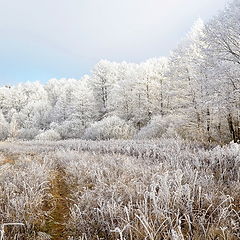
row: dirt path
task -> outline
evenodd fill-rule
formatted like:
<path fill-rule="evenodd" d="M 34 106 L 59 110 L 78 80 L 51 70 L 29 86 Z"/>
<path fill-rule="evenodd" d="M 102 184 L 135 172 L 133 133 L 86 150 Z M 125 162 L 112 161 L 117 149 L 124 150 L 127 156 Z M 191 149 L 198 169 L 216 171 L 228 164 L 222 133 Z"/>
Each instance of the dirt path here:
<path fill-rule="evenodd" d="M 68 231 L 66 228 L 65 224 L 67 221 L 69 217 L 69 208 L 70 202 L 69 198 L 70 194 L 70 190 L 68 186 L 65 181 L 66 172 L 60 167 L 58 166 L 51 177 L 51 187 L 50 192 L 53 197 L 53 201 L 54 205 L 53 210 L 52 210 L 50 215 L 46 221 L 46 226 L 45 232 L 47 232 L 52 238 L 52 240 L 66 240 L 68 236 Z"/>

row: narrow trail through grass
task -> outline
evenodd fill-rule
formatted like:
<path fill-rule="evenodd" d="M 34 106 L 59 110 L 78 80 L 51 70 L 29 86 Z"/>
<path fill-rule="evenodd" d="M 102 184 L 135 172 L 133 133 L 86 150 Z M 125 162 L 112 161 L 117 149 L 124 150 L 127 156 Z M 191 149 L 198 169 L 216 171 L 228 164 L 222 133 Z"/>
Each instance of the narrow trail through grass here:
<path fill-rule="evenodd" d="M 50 214 L 46 219 L 45 232 L 49 234 L 52 238 L 52 240 L 66 240 L 68 235 L 68 231 L 65 224 L 67 221 L 69 217 L 69 206 L 70 202 L 69 198 L 70 194 L 70 190 L 68 186 L 65 181 L 65 178 L 66 174 L 64 170 L 64 169 L 59 166 L 57 166 L 55 170 L 54 170 L 50 180 L 51 182 L 50 194 L 52 195 L 53 199 L 52 198 L 54 205 L 53 209 Z"/>

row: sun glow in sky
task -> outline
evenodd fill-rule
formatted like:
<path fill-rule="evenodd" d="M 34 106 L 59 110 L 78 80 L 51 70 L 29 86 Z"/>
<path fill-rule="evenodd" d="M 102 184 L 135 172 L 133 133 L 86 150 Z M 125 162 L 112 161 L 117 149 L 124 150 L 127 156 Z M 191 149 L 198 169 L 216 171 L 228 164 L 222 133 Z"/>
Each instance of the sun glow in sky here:
<path fill-rule="evenodd" d="M 170 50 L 174 48 L 190 29 L 195 20 L 201 17 L 205 22 L 225 6 L 228 0 L 167 0 L 71 0 L 0 0 L 0 85 L 37 80 L 44 82 L 53 77 L 59 78 L 63 77 L 80 78 L 85 74 L 90 72 L 92 67 L 101 59 L 107 59 L 113 61 L 122 61 L 141 62 L 151 57 L 167 56 Z"/>

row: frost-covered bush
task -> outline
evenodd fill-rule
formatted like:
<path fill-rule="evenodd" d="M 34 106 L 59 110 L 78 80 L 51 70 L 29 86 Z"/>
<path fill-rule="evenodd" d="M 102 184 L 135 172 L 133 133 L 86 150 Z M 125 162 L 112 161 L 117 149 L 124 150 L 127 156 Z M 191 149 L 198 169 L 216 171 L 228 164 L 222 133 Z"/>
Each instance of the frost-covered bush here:
<path fill-rule="evenodd" d="M 85 139 L 97 140 L 118 139 L 127 139 L 132 138 L 135 132 L 135 130 L 133 126 L 116 116 L 112 116 L 104 119 L 98 122 L 93 123 L 90 127 L 86 129 L 84 136 Z"/>
<path fill-rule="evenodd" d="M 39 140 L 52 141 L 56 141 L 61 139 L 61 138 L 60 134 L 55 130 L 52 129 L 45 131 L 36 136 L 36 138 L 34 139 Z"/>
<path fill-rule="evenodd" d="M 19 130 L 18 133 L 18 137 L 19 139 L 30 140 L 34 139 L 39 133 L 39 129 L 35 128 L 23 128 Z"/>
<path fill-rule="evenodd" d="M 144 127 L 137 133 L 136 138 L 139 139 L 149 139 L 160 138 L 164 136 L 167 137 L 173 137 L 176 135 L 178 130 L 182 123 L 182 120 L 177 120 L 179 119 L 175 117 L 177 116 L 166 116 L 168 117 L 162 116 L 156 116 L 154 117 L 153 117 L 149 124 Z"/>
<path fill-rule="evenodd" d="M 51 128 L 58 132 L 60 135 L 62 139 L 75 138 L 82 138 L 82 137 L 84 133 L 85 129 L 84 125 L 83 125 L 81 120 L 75 119 L 77 120 L 67 120 L 61 123 L 62 124 L 53 123 L 51 124 Z"/>
<path fill-rule="evenodd" d="M 137 133 L 136 138 L 140 139 L 145 138 L 151 139 L 152 138 L 158 138 L 162 136 L 166 131 L 168 127 L 169 123 L 164 119 L 160 116 L 156 116 L 151 120 L 149 124 L 144 127 Z"/>

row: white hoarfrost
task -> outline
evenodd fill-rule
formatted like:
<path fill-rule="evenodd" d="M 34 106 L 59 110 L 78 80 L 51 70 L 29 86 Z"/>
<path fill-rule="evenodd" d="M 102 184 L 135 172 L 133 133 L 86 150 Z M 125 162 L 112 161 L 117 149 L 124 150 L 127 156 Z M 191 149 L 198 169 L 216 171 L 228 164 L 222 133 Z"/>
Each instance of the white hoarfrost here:
<path fill-rule="evenodd" d="M 52 141 L 56 141 L 61 139 L 61 138 L 60 134 L 56 131 L 52 129 L 48 130 L 47 130 L 41 133 L 34 138 L 37 140 Z"/>

